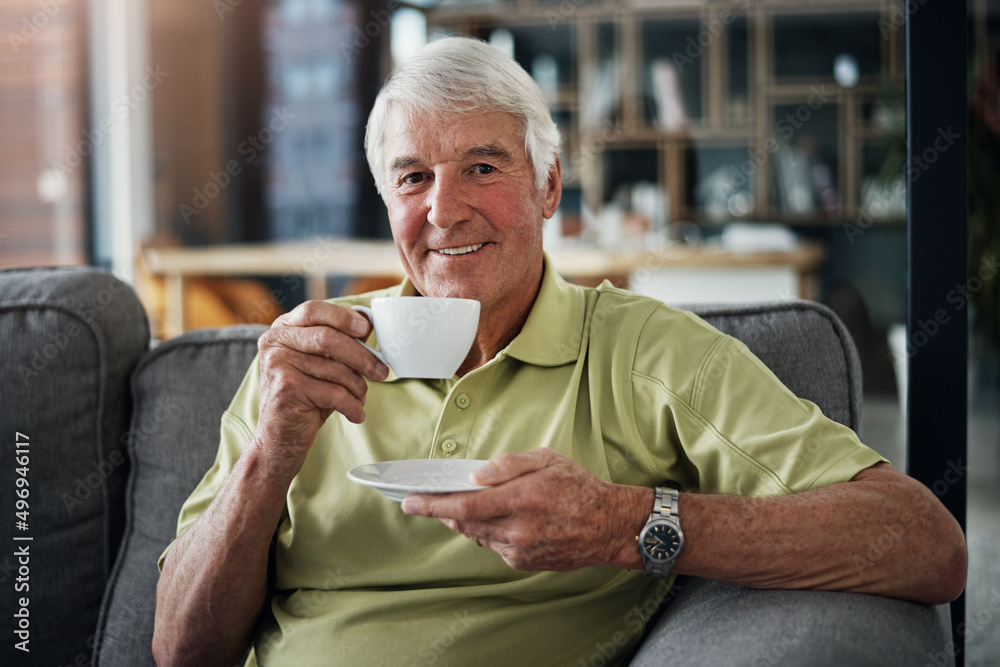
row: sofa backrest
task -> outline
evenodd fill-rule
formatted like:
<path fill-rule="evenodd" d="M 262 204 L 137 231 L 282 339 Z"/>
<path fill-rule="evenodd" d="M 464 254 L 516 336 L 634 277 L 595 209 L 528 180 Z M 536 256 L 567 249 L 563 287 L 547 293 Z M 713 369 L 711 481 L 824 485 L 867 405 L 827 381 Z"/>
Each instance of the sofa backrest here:
<path fill-rule="evenodd" d="M 89 655 L 94 665 L 150 665 L 158 556 L 173 538 L 179 507 L 215 458 L 220 417 L 256 352 L 256 341 L 265 327 L 245 326 L 191 332 L 148 351 L 149 330 L 143 309 L 131 288 L 103 271 L 84 269 L 19 269 L 0 272 L 0 432 L 6 440 L 0 467 L 0 491 L 14 501 L 17 488 L 26 488 L 23 506 L 25 529 L 19 529 L 18 515 L 0 525 L 0 539 L 13 547 L 0 556 L 0 583 L 15 591 L 25 583 L 26 608 L 15 595 L 0 596 L 0 610 L 10 638 L 24 624 L 30 654 L 17 649 L 15 641 L 0 645 L 0 664 L 85 664 Z M 752 306 L 693 306 L 689 308 L 721 330 L 742 340 L 794 392 L 817 403 L 826 415 L 857 430 L 860 425 L 860 367 L 848 333 L 830 310 L 810 302 L 790 301 Z M 27 547 L 26 564 L 14 552 Z"/>
<path fill-rule="evenodd" d="M 128 450 L 132 466 L 124 502 L 128 518 L 122 545 L 107 590 L 98 628 L 99 641 L 91 664 L 97 666 L 137 667 L 154 664 L 151 652 L 156 585 L 158 578 L 157 560 L 174 536 L 179 508 L 213 462 L 218 445 L 220 419 L 256 353 L 256 340 L 267 327 L 250 325 L 194 331 L 160 345 L 143 360 L 133 375 L 132 388 L 135 404 Z"/>
<path fill-rule="evenodd" d="M 149 346 L 149 330 L 143 309 L 129 287 L 109 274 L 88 268 L 0 270 L 0 439 L 0 489 L 6 514 L 0 522 L 0 584 L 4 592 L 0 597 L 0 665 L 82 665 L 91 656 L 99 608 L 124 525 L 125 511 L 121 501 L 127 474 L 126 436 L 131 404 L 127 378 Z"/>

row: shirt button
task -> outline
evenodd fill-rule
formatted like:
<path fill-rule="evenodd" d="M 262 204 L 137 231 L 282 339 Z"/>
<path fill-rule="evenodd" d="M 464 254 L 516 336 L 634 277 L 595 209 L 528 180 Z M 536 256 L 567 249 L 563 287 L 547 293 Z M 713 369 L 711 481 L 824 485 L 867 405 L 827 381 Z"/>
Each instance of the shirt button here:
<path fill-rule="evenodd" d="M 468 395 L 463 393 L 457 396 L 455 400 L 456 405 L 461 409 L 467 408 L 471 404 L 471 400 Z"/>
<path fill-rule="evenodd" d="M 452 439 L 446 439 L 442 444 L 442 450 L 446 453 L 450 454 L 450 453 L 454 452 L 457 447 L 457 442 Z"/>

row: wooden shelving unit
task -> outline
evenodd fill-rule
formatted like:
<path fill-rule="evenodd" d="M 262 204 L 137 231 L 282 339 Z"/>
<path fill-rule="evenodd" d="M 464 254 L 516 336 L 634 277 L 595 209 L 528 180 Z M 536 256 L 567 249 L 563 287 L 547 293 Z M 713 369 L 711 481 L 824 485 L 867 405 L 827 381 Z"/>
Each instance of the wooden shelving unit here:
<path fill-rule="evenodd" d="M 775 221 L 798 225 L 901 223 L 904 217 L 884 199 L 865 200 L 863 188 L 886 165 L 889 141 L 903 141 L 904 31 L 901 0 L 700 0 L 627 0 L 587 2 L 580 0 L 516 0 L 505 2 L 439 4 L 427 10 L 429 32 L 473 35 L 487 40 L 498 30 L 509 31 L 515 58 L 543 84 L 564 137 L 564 211 L 572 231 L 574 214 L 599 211 L 634 183 L 654 183 L 666 194 L 670 222 L 721 223 L 736 221 Z M 840 53 L 852 56 L 857 69 L 857 83 L 845 87 L 834 78 L 834 60 Z M 675 99 L 684 107 L 684 123 L 672 122 L 660 112 Z M 652 73 L 655 68 L 661 81 L 675 80 L 674 95 L 657 92 Z M 824 167 L 830 183 L 822 188 Z"/>

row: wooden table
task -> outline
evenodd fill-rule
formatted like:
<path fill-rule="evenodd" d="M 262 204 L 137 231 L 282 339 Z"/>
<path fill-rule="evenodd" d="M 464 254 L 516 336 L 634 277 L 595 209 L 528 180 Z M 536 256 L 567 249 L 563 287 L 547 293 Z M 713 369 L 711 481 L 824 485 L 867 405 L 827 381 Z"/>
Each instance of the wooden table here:
<path fill-rule="evenodd" d="M 165 334 L 169 339 L 185 331 L 183 302 L 186 278 L 197 276 L 259 276 L 300 277 L 305 280 L 307 299 L 328 299 L 327 276 L 370 277 L 404 275 L 393 242 L 332 238 L 318 238 L 308 241 L 166 249 L 147 249 L 145 259 L 151 272 L 165 279 Z M 799 275 L 799 298 L 816 298 L 815 273 L 824 253 L 818 244 L 802 244 L 789 251 L 735 252 L 718 247 L 674 245 L 660 249 L 632 248 L 559 247 L 548 251 L 559 273 L 573 280 L 592 285 L 606 278 L 624 285 L 632 273 L 680 267 L 720 268 L 749 267 L 789 267 Z"/>

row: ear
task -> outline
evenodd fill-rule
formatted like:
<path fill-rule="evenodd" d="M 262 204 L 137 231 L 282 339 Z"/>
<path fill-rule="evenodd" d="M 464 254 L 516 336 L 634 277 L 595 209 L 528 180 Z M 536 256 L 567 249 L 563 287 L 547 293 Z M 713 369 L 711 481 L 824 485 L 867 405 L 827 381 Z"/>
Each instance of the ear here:
<path fill-rule="evenodd" d="M 557 155 L 554 163 L 549 173 L 548 180 L 544 189 L 543 216 L 545 219 L 549 219 L 555 214 L 561 199 L 561 165 L 559 156 Z"/>

